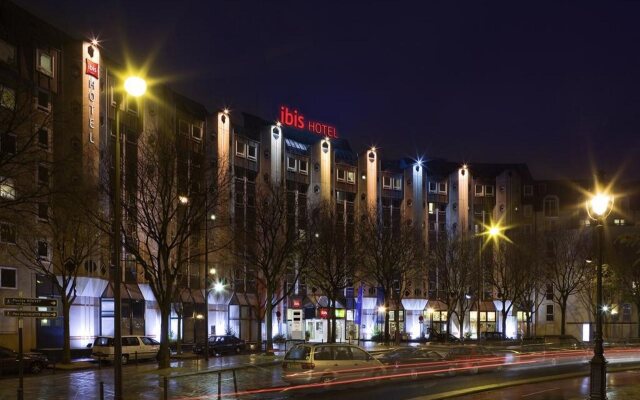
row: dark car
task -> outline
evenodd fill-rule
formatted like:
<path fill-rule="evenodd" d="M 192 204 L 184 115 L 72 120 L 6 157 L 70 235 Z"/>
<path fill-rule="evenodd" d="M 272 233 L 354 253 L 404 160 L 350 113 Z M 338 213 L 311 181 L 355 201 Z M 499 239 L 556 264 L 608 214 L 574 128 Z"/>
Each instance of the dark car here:
<path fill-rule="evenodd" d="M 374 357 L 388 367 L 386 373 L 390 375 L 397 375 L 400 377 L 410 377 L 415 380 L 421 375 L 426 376 L 430 375 L 428 371 L 440 370 L 444 368 L 444 357 L 435 351 L 419 347 L 402 347 L 378 355 Z"/>
<path fill-rule="evenodd" d="M 8 348 L 0 347 L 0 371 L 2 374 L 17 373 L 19 369 L 18 353 Z M 49 363 L 47 358 L 44 354 L 38 353 L 23 353 L 24 367 L 24 371 L 36 374 L 41 372 Z"/>
<path fill-rule="evenodd" d="M 445 342 L 456 343 L 461 342 L 459 338 L 449 333 L 445 332 L 438 332 L 438 331 L 434 329 L 430 329 L 428 330 L 429 334 L 429 341 L 440 342 Z"/>
<path fill-rule="evenodd" d="M 458 373 L 465 373 L 477 374 L 484 367 L 491 366 L 491 369 L 500 368 L 504 362 L 504 356 L 499 356 L 492 351 L 482 346 L 473 346 L 467 345 L 465 346 L 459 346 L 451 347 L 444 357 L 445 360 L 449 361 L 449 374 L 454 375 Z"/>
<path fill-rule="evenodd" d="M 244 340 L 240 339 L 233 335 L 225 335 L 221 336 L 211 336 L 208 338 L 209 342 L 209 355 L 216 355 L 226 353 L 233 353 L 238 354 L 246 349 L 246 343 Z M 193 352 L 197 354 L 203 354 L 205 351 L 205 343 L 198 343 L 193 347 Z"/>

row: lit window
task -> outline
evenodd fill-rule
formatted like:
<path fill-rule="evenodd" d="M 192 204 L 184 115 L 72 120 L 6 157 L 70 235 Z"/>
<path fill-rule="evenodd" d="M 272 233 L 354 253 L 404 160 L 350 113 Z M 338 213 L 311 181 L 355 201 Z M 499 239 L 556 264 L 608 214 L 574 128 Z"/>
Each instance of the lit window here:
<path fill-rule="evenodd" d="M 394 190 L 401 190 L 402 182 L 403 181 L 399 178 L 395 178 L 394 180 L 393 178 L 393 184 Z"/>
<path fill-rule="evenodd" d="M 17 269 L 13 268 L 0 267 L 0 288 L 7 289 L 17 289 Z"/>
<path fill-rule="evenodd" d="M 8 200 L 15 200 L 16 196 L 15 184 L 13 179 L 0 177 L 0 198 Z"/>
<path fill-rule="evenodd" d="M 190 124 L 183 120 L 179 120 L 179 133 L 183 135 L 189 135 L 190 131 Z"/>
<path fill-rule="evenodd" d="M 256 161 L 257 157 L 257 146 L 249 143 L 247 153 L 247 158 L 251 160 Z"/>
<path fill-rule="evenodd" d="M 430 203 L 432 202 L 428 203 L 428 213 L 430 214 L 434 214 L 434 203 Z"/>
<path fill-rule="evenodd" d="M 486 196 L 490 196 L 488 197 L 494 196 L 494 186 L 492 185 L 486 185 L 484 188 L 485 197 Z"/>
<path fill-rule="evenodd" d="M 2 222 L 4 223 L 0 223 L 0 243 L 7 243 L 16 244 L 16 230 L 13 224 Z"/>
<path fill-rule="evenodd" d="M 291 157 L 287 157 L 287 168 L 290 172 L 291 171 L 295 172 L 297 168 L 297 161 L 296 159 Z"/>
<path fill-rule="evenodd" d="M 192 128 L 192 137 L 197 140 L 202 140 L 202 129 L 201 127 L 197 125 L 193 125 Z"/>
<path fill-rule="evenodd" d="M 50 77 L 54 77 L 54 59 L 51 55 L 44 52 L 38 49 L 37 66 L 37 70 L 46 75 Z"/>
<path fill-rule="evenodd" d="M 16 60 L 16 50 L 14 46 L 0 39 L 0 61 L 9 64 L 14 65 Z"/>
<path fill-rule="evenodd" d="M 48 149 L 49 147 L 49 131 L 46 127 L 41 127 L 38 131 L 38 143 L 40 147 L 44 149 Z"/>
<path fill-rule="evenodd" d="M 0 85 L 0 106 L 11 110 L 15 110 L 16 104 L 16 94 L 14 89 L 4 86 Z"/>
<path fill-rule="evenodd" d="M 483 185 L 475 185 L 475 196 L 483 196 L 484 194 L 484 189 Z"/>
<path fill-rule="evenodd" d="M 236 156 L 242 157 L 246 157 L 246 144 L 239 141 L 236 140 Z"/>
<path fill-rule="evenodd" d="M 438 184 L 438 192 L 441 193 L 447 193 L 447 184 L 443 182 Z"/>
<path fill-rule="evenodd" d="M 524 196 L 529 197 L 533 196 L 533 185 L 524 185 Z"/>
<path fill-rule="evenodd" d="M 383 176 L 383 188 L 386 189 L 391 189 L 392 187 L 392 178 L 387 176 Z"/>
<path fill-rule="evenodd" d="M 355 172 L 353 171 L 347 171 L 347 182 L 353 184 L 355 183 Z"/>
<path fill-rule="evenodd" d="M 620 226 L 624 226 L 625 224 L 625 219 L 614 219 L 614 224 Z"/>
<path fill-rule="evenodd" d="M 338 168 L 336 174 L 337 172 L 337 178 L 336 176 L 337 181 L 341 181 L 342 182 L 346 181 L 346 171 L 342 169 Z"/>

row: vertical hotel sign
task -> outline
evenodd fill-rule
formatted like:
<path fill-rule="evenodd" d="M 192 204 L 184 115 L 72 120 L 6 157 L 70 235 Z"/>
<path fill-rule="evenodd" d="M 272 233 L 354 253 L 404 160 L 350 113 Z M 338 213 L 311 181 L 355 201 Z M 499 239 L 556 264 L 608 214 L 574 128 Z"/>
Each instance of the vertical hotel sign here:
<path fill-rule="evenodd" d="M 83 46 L 83 130 L 84 136 L 89 142 L 94 143 L 98 133 L 100 117 L 99 75 L 100 71 L 100 53 L 98 48 L 90 43 L 84 41 Z"/>

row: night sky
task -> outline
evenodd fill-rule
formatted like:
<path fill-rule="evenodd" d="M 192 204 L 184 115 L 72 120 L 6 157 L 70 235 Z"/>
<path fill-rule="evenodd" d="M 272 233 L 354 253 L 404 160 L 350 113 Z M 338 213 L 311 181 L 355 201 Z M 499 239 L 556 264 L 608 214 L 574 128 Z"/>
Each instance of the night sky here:
<path fill-rule="evenodd" d="M 527 162 L 535 178 L 588 178 L 595 166 L 611 175 L 622 169 L 626 179 L 640 179 L 640 2 L 625 1 L 617 2 L 548 4 L 513 2 L 425 2 L 197 1 L 76 1 L 18 0 L 20 4 L 56 26 L 78 37 L 98 35 L 107 53 L 122 60 L 126 46 L 130 58 L 139 61 L 152 60 L 152 75 L 168 78 L 170 86 L 213 110 L 227 106 L 233 111 L 246 111 L 275 121 L 280 103 L 296 107 L 308 118 L 329 123 L 358 150 L 375 143 L 386 157 L 422 156 L 472 162 Z"/>

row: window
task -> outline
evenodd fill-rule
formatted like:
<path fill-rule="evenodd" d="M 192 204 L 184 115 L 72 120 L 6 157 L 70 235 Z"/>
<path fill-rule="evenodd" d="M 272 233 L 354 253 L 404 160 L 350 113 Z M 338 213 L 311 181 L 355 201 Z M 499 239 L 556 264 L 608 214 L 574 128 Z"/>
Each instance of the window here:
<path fill-rule="evenodd" d="M 42 220 L 47 220 L 49 219 L 48 210 L 48 203 L 44 202 L 40 202 L 39 204 L 38 202 L 38 218 Z"/>
<path fill-rule="evenodd" d="M 183 135 L 189 135 L 190 131 L 190 126 L 187 122 L 183 120 L 179 120 L 179 133 Z"/>
<path fill-rule="evenodd" d="M 54 60 L 53 56 L 41 50 L 38 50 L 37 59 L 37 70 L 46 75 L 50 77 L 54 77 Z"/>
<path fill-rule="evenodd" d="M 299 168 L 299 173 L 307 175 L 308 173 L 308 162 L 305 160 L 299 160 L 298 164 Z"/>
<path fill-rule="evenodd" d="M 38 109 L 43 111 L 47 111 L 47 112 L 51 110 L 50 93 L 47 91 L 39 89 L 37 94 L 36 103 Z"/>
<path fill-rule="evenodd" d="M 625 219 L 614 219 L 614 224 L 620 226 L 624 226 L 625 224 Z"/>
<path fill-rule="evenodd" d="M 484 189 L 485 195 L 486 196 L 490 196 L 488 197 L 494 196 L 494 186 L 492 185 L 485 185 Z"/>
<path fill-rule="evenodd" d="M 247 150 L 247 158 L 251 160 L 256 161 L 257 157 L 258 150 L 257 149 L 257 145 L 253 144 L 249 144 Z"/>
<path fill-rule="evenodd" d="M 14 46 L 0 39 L 0 61 L 8 64 L 15 65 L 16 59 L 16 50 Z"/>
<path fill-rule="evenodd" d="M 16 102 L 16 94 L 14 89 L 4 86 L 0 85 L 0 106 L 11 110 L 15 110 Z"/>
<path fill-rule="evenodd" d="M 287 170 L 295 172 L 297 168 L 296 169 L 297 164 L 297 160 L 296 159 L 291 157 L 287 157 Z"/>
<path fill-rule="evenodd" d="M 559 211 L 558 198 L 555 196 L 547 196 L 544 198 L 543 205 L 543 209 L 545 218 L 546 217 L 558 217 L 559 215 Z"/>
<path fill-rule="evenodd" d="M 546 300 L 553 300 L 554 298 L 553 284 L 547 284 L 546 287 Z"/>
<path fill-rule="evenodd" d="M 524 185 L 523 191 L 525 197 L 529 197 L 533 196 L 533 185 Z"/>
<path fill-rule="evenodd" d="M 48 244 L 46 240 L 40 240 L 37 242 L 37 246 L 38 256 L 41 259 L 48 259 L 49 255 L 48 250 Z"/>
<path fill-rule="evenodd" d="M 197 125 L 193 125 L 192 128 L 192 138 L 196 139 L 197 140 L 202 140 L 202 129 L 201 127 Z"/>
<path fill-rule="evenodd" d="M 353 184 L 355 183 L 355 172 L 353 171 L 347 171 L 347 182 Z"/>
<path fill-rule="evenodd" d="M 15 134 L 10 132 L 4 134 L 0 143 L 0 149 L 3 154 L 17 154 L 17 138 Z"/>
<path fill-rule="evenodd" d="M 391 189 L 392 187 L 392 181 L 391 177 L 385 176 L 383 176 L 383 188 L 386 189 Z"/>
<path fill-rule="evenodd" d="M 550 321 L 548 322 L 554 321 L 554 306 L 552 305 L 547 305 L 546 308 L 546 321 Z"/>
<path fill-rule="evenodd" d="M 239 141 L 236 140 L 236 156 L 245 157 L 246 157 L 246 144 Z"/>
<path fill-rule="evenodd" d="M 364 361 L 368 360 L 368 355 L 362 350 L 356 347 L 350 347 L 351 352 L 353 361 L 354 360 L 360 360 Z"/>
<path fill-rule="evenodd" d="M 346 181 L 346 171 L 338 168 L 336 172 L 337 174 L 336 178 L 337 180 L 342 182 Z"/>
<path fill-rule="evenodd" d="M 475 196 L 483 196 L 484 194 L 484 189 L 483 185 L 477 185 L 479 184 L 475 185 Z"/>
<path fill-rule="evenodd" d="M 122 346 L 138 346 L 140 345 L 139 341 L 137 337 L 122 337 Z"/>
<path fill-rule="evenodd" d="M 431 193 L 436 193 L 437 191 L 437 184 L 435 182 L 431 182 L 431 180 L 428 184 L 430 194 Z"/>
<path fill-rule="evenodd" d="M 43 186 L 48 186 L 49 184 L 49 170 L 46 166 L 42 165 L 38 165 L 38 184 L 39 184 Z"/>
<path fill-rule="evenodd" d="M 3 221 L 0 225 L 0 242 L 5 243 L 16 244 L 16 230 L 14 225 Z"/>
<path fill-rule="evenodd" d="M 8 200 L 15 200 L 16 196 L 15 184 L 13 179 L 0 177 L 0 198 Z"/>
<path fill-rule="evenodd" d="M 531 217 L 533 213 L 533 206 L 531 205 L 524 205 L 523 214 L 524 212 L 524 217 Z"/>
<path fill-rule="evenodd" d="M 37 135 L 38 137 L 38 143 L 40 147 L 44 149 L 48 149 L 49 147 L 49 131 L 46 127 L 41 127 L 38 131 Z"/>
<path fill-rule="evenodd" d="M 131 112 L 132 113 L 137 114 L 139 109 L 138 99 L 130 95 L 127 99 L 127 111 Z"/>
<path fill-rule="evenodd" d="M 447 183 L 442 182 L 438 184 L 438 192 L 441 193 L 447 193 Z"/>
<path fill-rule="evenodd" d="M 432 202 L 428 203 L 428 213 L 430 214 L 434 214 L 434 203 L 430 203 Z"/>
<path fill-rule="evenodd" d="M 13 268 L 0 267 L 0 288 L 7 289 L 17 289 L 17 270 Z"/>
<path fill-rule="evenodd" d="M 394 190 L 401 190 L 402 184 L 402 179 L 400 178 L 394 178 L 393 180 L 393 184 Z"/>

